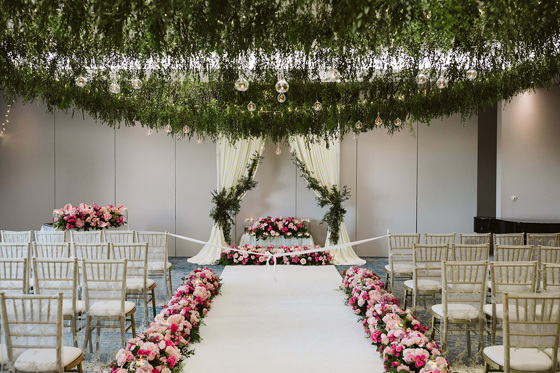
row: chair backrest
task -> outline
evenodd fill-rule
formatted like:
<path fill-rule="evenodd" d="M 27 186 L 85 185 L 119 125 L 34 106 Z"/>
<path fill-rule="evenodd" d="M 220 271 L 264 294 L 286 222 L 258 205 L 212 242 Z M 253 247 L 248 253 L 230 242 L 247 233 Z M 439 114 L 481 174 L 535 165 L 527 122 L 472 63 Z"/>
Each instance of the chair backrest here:
<path fill-rule="evenodd" d="M 63 243 L 44 243 L 34 242 L 31 251 L 32 257 L 37 258 L 69 258 L 72 256 L 71 251 L 71 246 L 69 242 Z"/>
<path fill-rule="evenodd" d="M 510 372 L 510 366 L 511 352 L 516 353 L 514 349 L 519 348 L 533 348 L 541 350 L 548 349 L 552 349 L 550 356 L 552 361 L 551 367 L 551 371 L 556 371 L 558 354 L 558 343 L 560 331 L 560 294 L 535 294 L 537 293 L 518 294 L 506 293 L 504 297 L 504 349 L 505 355 L 504 368 L 504 372 Z"/>
<path fill-rule="evenodd" d="M 98 260 L 104 260 L 108 259 L 109 249 L 109 244 L 105 243 L 101 243 L 93 244 L 95 243 L 85 244 L 79 244 L 75 243 L 71 246 L 73 246 L 74 257 L 79 259 Z"/>
<path fill-rule="evenodd" d="M 485 244 L 466 244 L 452 245 L 448 256 L 448 260 L 453 261 L 464 261 L 473 262 L 488 261 L 489 257 L 489 243 Z"/>
<path fill-rule="evenodd" d="M 540 246 L 550 246 L 552 247 L 559 246 L 558 238 L 558 234 L 555 233 L 551 234 L 528 233 L 527 233 L 527 245 L 531 245 L 535 247 Z"/>
<path fill-rule="evenodd" d="M 415 289 L 418 289 L 417 281 L 422 280 L 434 280 L 441 283 L 441 270 L 443 261 L 446 261 L 449 249 L 449 245 L 423 245 L 415 244 L 413 248 L 414 255 L 413 256 L 413 279 L 415 282 Z"/>
<path fill-rule="evenodd" d="M 49 349 L 54 351 L 49 352 L 51 359 L 48 363 L 41 358 L 45 353 L 35 352 L 36 360 L 28 359 L 18 361 L 18 371 L 31 372 L 54 371 L 63 372 L 62 349 L 63 303 L 62 295 L 8 295 L 1 293 L 0 298 L 2 325 L 2 331 L 5 339 L 8 362 L 2 361 L 8 365 L 10 371 L 17 371 L 14 367 L 17 357 L 24 351 L 30 349 Z"/>
<path fill-rule="evenodd" d="M 34 283 L 34 290 L 35 294 L 46 295 L 53 295 L 61 293 L 64 299 L 68 300 L 67 304 L 71 305 L 71 309 L 75 315 L 76 309 L 76 305 L 78 281 L 78 262 L 77 258 L 69 259 L 51 259 L 33 258 L 33 262 L 32 266 L 34 275 L 33 279 Z"/>
<path fill-rule="evenodd" d="M 447 314 L 448 306 L 452 304 L 467 304 L 475 307 L 482 314 L 483 307 L 485 302 L 487 286 L 488 261 L 447 261 L 443 262 L 442 275 L 442 298 L 444 309 L 444 314 Z"/>
<path fill-rule="evenodd" d="M 3 292 L 7 294 L 18 295 L 27 293 L 29 288 L 28 284 L 29 278 L 27 258 L 8 259 L 2 258 L 0 261 L 0 292 Z"/>
<path fill-rule="evenodd" d="M 492 233 L 478 234 L 462 234 L 462 232 L 459 236 L 459 243 L 463 245 L 475 245 L 490 244 L 491 234 Z"/>
<path fill-rule="evenodd" d="M 493 234 L 493 246 L 494 248 L 499 245 L 514 246 L 519 246 L 524 245 L 524 233 L 515 233 L 513 234 Z"/>
<path fill-rule="evenodd" d="M 499 245 L 494 247 L 494 261 L 499 262 L 522 262 L 531 261 L 533 258 L 533 252 L 534 248 L 533 246 L 525 245 L 513 246 Z"/>
<path fill-rule="evenodd" d="M 121 244 L 110 244 L 109 255 L 109 260 L 122 260 L 127 259 L 127 281 L 140 282 L 146 285 L 147 275 L 148 243 L 143 243 L 135 244 L 131 243 L 129 244 L 123 243 Z"/>
<path fill-rule="evenodd" d="M 33 237 L 32 233 L 34 232 L 30 231 L 10 231 L 2 230 L 0 233 L 1 237 L 1 241 L 5 243 L 27 243 L 32 242 Z"/>
<path fill-rule="evenodd" d="M 30 254 L 30 249 L 31 243 L 0 243 L 0 258 L 8 259 L 11 258 L 15 259 L 20 258 L 29 258 Z"/>
<path fill-rule="evenodd" d="M 391 234 L 388 241 L 389 243 L 389 263 L 393 271 L 394 264 L 404 263 L 412 265 L 413 259 L 413 248 L 414 244 L 419 244 L 420 240 L 420 234 L 399 234 L 395 235 Z"/>
<path fill-rule="evenodd" d="M 148 262 L 153 265 L 155 263 L 160 263 L 163 265 L 161 269 L 163 272 L 166 268 L 166 264 L 168 260 L 168 232 L 163 233 L 161 232 L 152 232 L 136 231 L 136 243 L 148 243 Z"/>
<path fill-rule="evenodd" d="M 549 293 L 552 292 L 560 292 L 560 263 L 542 263 L 542 283 L 543 285 L 541 291 Z"/>
<path fill-rule="evenodd" d="M 431 234 L 425 233 L 424 236 L 425 245 L 443 245 L 445 244 L 450 245 L 455 243 L 456 233 L 442 234 Z"/>
<path fill-rule="evenodd" d="M 71 237 L 71 242 L 74 243 L 99 243 L 103 242 L 102 239 L 102 231 L 84 231 L 86 232 L 78 231 L 70 231 Z"/>
<path fill-rule="evenodd" d="M 83 296 L 85 300 L 87 313 L 95 303 L 100 304 L 111 302 L 110 305 L 119 304 L 120 308 L 120 315 L 124 315 L 124 304 L 126 296 L 127 259 L 118 261 L 110 260 L 82 260 Z M 107 316 L 115 316 L 111 314 Z"/>
<path fill-rule="evenodd" d="M 520 292 L 524 293 L 529 292 L 536 292 L 537 262 L 490 262 L 491 282 L 491 290 L 493 301 L 493 303 L 501 303 L 504 292 Z"/>
<path fill-rule="evenodd" d="M 62 243 L 66 242 L 66 232 L 64 231 L 35 231 L 35 241 L 39 243 Z"/>
<path fill-rule="evenodd" d="M 539 263 L 553 263 L 560 264 L 560 247 L 546 246 L 540 246 L 537 248 L 538 254 L 538 259 Z"/>
<path fill-rule="evenodd" d="M 104 242 L 113 243 L 134 243 L 134 231 L 114 230 L 107 230 L 103 231 L 103 236 Z"/>

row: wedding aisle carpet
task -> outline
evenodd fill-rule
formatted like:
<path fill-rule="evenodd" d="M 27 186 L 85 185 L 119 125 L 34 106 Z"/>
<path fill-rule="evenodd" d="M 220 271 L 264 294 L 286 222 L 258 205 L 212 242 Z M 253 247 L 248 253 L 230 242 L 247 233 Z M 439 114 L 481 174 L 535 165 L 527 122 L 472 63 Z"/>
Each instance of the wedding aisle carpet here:
<path fill-rule="evenodd" d="M 200 331 L 202 342 L 192 345 L 196 354 L 184 362 L 184 373 L 193 372 L 218 373 L 228 372 L 261 373 L 309 372 L 336 373 L 348 371 L 384 372 L 379 354 L 365 337 L 362 327 L 352 309 L 344 304 L 344 293 L 337 291 L 342 279 L 334 266 L 307 267 L 299 266 L 277 266 L 277 282 L 274 281 L 272 270 L 268 271 L 262 266 L 227 266 L 222 273 L 223 283 L 221 296 L 216 297 Z"/>

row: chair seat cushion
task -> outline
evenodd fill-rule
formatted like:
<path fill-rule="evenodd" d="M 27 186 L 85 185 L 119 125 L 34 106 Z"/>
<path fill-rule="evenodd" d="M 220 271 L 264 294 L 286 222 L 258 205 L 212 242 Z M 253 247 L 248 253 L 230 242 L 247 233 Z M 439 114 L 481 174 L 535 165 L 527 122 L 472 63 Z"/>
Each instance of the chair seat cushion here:
<path fill-rule="evenodd" d="M 63 316 L 69 316 L 73 315 L 72 308 L 72 304 L 70 299 L 64 299 L 63 302 Z M 79 314 L 83 313 L 85 309 L 85 302 L 80 300 L 76 300 L 76 313 Z"/>
<path fill-rule="evenodd" d="M 496 315 L 497 319 L 503 319 L 503 304 L 496 304 Z M 492 304 L 485 304 L 483 308 L 484 313 L 487 315 L 491 317 L 493 317 L 492 310 Z"/>
<path fill-rule="evenodd" d="M 474 306 L 466 304 L 448 304 L 448 313 L 447 317 L 451 320 L 477 320 L 479 317 L 479 312 Z M 436 304 L 431 307 L 432 311 L 440 317 L 444 317 L 444 309 L 443 304 Z"/>
<path fill-rule="evenodd" d="M 411 275 L 413 271 L 413 267 L 412 264 L 398 263 L 394 263 L 393 266 L 394 272 L 397 274 L 409 274 Z M 390 264 L 385 265 L 385 269 L 387 272 L 391 272 L 391 268 Z"/>
<path fill-rule="evenodd" d="M 15 366 L 16 370 L 26 372 L 40 372 L 53 371 L 57 369 L 56 364 L 56 353 L 54 349 L 29 349 L 20 354 L 16 361 Z M 81 349 L 74 347 L 62 346 L 62 362 L 64 367 L 68 366 L 80 358 L 83 354 Z"/>
<path fill-rule="evenodd" d="M 149 262 L 148 265 L 148 271 L 152 271 L 150 272 L 157 271 L 163 271 L 163 262 Z M 168 262 L 167 261 L 166 268 L 166 269 L 170 269 L 172 266 L 172 264 Z"/>
<path fill-rule="evenodd" d="M 121 316 L 121 301 L 99 301 L 91 305 L 88 311 L 89 316 L 97 317 L 102 317 Z M 125 314 L 127 314 L 135 309 L 135 304 L 129 301 L 125 301 L 124 303 Z"/>
<path fill-rule="evenodd" d="M 537 349 L 523 348 L 512 348 L 510 351 L 510 368 L 514 370 L 538 372 L 541 371 L 545 371 L 550 369 L 552 365 L 551 359 L 544 352 Z M 503 345 L 497 345 L 484 348 L 483 353 L 488 359 L 501 366 L 504 366 L 505 360 L 505 349 Z"/>
<path fill-rule="evenodd" d="M 443 288 L 440 282 L 433 280 L 432 280 L 423 279 L 418 281 L 418 290 L 421 291 L 439 291 Z M 411 289 L 414 289 L 414 280 L 408 280 L 404 282 L 405 286 Z"/>
<path fill-rule="evenodd" d="M 144 289 L 144 281 L 140 279 L 127 279 L 127 283 L 126 284 L 127 290 L 139 291 Z M 146 282 L 146 289 L 148 289 L 155 285 L 155 281 L 151 279 L 147 279 Z"/>

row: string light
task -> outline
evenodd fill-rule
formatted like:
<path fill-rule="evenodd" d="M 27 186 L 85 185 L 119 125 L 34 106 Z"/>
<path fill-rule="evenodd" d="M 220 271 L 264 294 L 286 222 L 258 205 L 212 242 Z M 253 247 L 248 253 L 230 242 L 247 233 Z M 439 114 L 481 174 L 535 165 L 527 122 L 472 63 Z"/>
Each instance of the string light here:
<path fill-rule="evenodd" d="M 402 122 L 400 118 L 398 118 L 394 121 L 394 125 L 398 127 L 402 124 Z"/>
<path fill-rule="evenodd" d="M 75 81 L 77 86 L 81 88 L 83 88 L 87 83 L 87 78 L 86 78 L 83 76 L 78 76 Z"/>
<path fill-rule="evenodd" d="M 248 111 L 253 112 L 256 110 L 256 105 L 251 101 L 247 106 Z"/>
<path fill-rule="evenodd" d="M 9 114 L 11 109 L 11 105 L 7 105 L 7 109 L 5 114 L 5 118 L 3 122 L 2 123 L 0 131 L 0 135 L 3 135 L 5 131 L 6 125 L 7 124 L 9 123 Z"/>
<path fill-rule="evenodd" d="M 443 77 L 440 77 L 436 82 L 437 88 L 442 89 L 446 88 L 448 84 L 447 80 Z"/>
<path fill-rule="evenodd" d="M 132 86 L 132 88 L 136 90 L 142 89 L 141 88 L 143 83 L 142 82 L 139 78 L 135 78 L 131 80 Z"/>
<path fill-rule="evenodd" d="M 148 128 L 146 131 L 146 135 L 150 136 L 152 134 L 152 130 Z"/>
<path fill-rule="evenodd" d="M 183 128 L 183 132 L 186 134 L 190 133 L 189 132 L 189 128 L 188 126 L 184 126 Z"/>
<path fill-rule="evenodd" d="M 277 97 L 278 102 L 283 103 L 286 101 L 286 95 L 283 93 L 279 93 L 279 95 Z"/>
<path fill-rule="evenodd" d="M 375 122 L 375 123 L 377 126 L 381 126 L 383 123 L 383 122 L 379 115 L 379 111 L 376 119 Z"/>
<path fill-rule="evenodd" d="M 313 110 L 317 111 L 321 111 L 322 109 L 322 104 L 318 101 L 316 101 L 313 105 Z"/>
<path fill-rule="evenodd" d="M 245 78 L 241 77 L 235 82 L 235 89 L 241 92 L 247 91 L 249 87 L 249 83 Z"/>
<path fill-rule="evenodd" d="M 280 145 L 278 143 L 277 145 L 276 152 L 275 150 L 276 155 L 280 155 L 281 153 Z"/>
<path fill-rule="evenodd" d="M 472 81 L 472 80 L 476 79 L 476 78 L 478 74 L 476 70 L 474 69 L 469 69 L 466 73 L 467 80 L 468 79 Z"/>
<path fill-rule="evenodd" d="M 289 89 L 289 85 L 287 81 L 283 79 L 279 79 L 275 85 L 275 88 L 278 93 L 286 93 Z"/>
<path fill-rule="evenodd" d="M 120 93 L 121 89 L 119 84 L 115 81 L 111 83 L 109 89 L 111 93 L 116 94 Z"/>

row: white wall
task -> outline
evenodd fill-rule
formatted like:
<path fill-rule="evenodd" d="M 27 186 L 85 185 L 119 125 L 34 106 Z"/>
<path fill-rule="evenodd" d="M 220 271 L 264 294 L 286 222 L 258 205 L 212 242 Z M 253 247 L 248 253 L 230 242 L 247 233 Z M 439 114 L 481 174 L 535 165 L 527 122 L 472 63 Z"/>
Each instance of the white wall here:
<path fill-rule="evenodd" d="M 498 199 L 501 205 L 498 212 L 503 218 L 546 220 L 553 221 L 560 221 L 560 113 L 558 109 L 560 104 L 560 87 L 556 86 L 548 91 L 544 89 L 524 93 L 517 96 L 511 102 L 502 104 L 501 119 L 499 123 L 499 153 L 498 166 L 501 177 L 498 187 Z M 517 196 L 517 200 L 513 201 L 511 196 Z"/>
<path fill-rule="evenodd" d="M 214 144 L 176 141 L 162 133 L 147 136 L 141 127 L 113 129 L 80 114 L 73 116 L 60 112 L 50 115 L 41 106 L 17 104 L 10 114 L 10 123 L 0 144 L 0 229 L 38 229 L 41 224 L 50 220 L 52 209 L 68 203 L 121 203 L 129 208 L 130 229 L 168 231 L 204 240 L 208 238 L 212 223 L 208 215 L 211 208 L 211 191 L 216 188 L 216 153 Z M 416 136 L 405 130 L 390 137 L 382 128 L 363 134 L 356 140 L 350 136 L 341 143 L 341 183 L 351 188 L 351 198 L 345 205 L 347 210 L 346 223 L 351 239 L 361 239 L 385 234 L 388 228 L 394 233 L 415 232 L 471 232 L 476 209 L 477 119 L 472 117 L 463 125 L 458 116 L 432 122 L 431 126 L 414 124 Z M 267 142 L 263 162 L 259 167 L 256 178 L 260 185 L 245 196 L 233 235 L 238 239 L 242 233 L 245 218 L 272 215 L 306 217 L 312 220 L 312 233 L 318 243 L 324 243 L 327 226 L 318 224 L 326 210 L 317 207 L 314 193 L 306 188 L 306 183 L 299 175 L 286 146 L 282 146 L 282 155 L 276 156 L 274 144 Z M 170 240 L 170 254 L 190 257 L 200 249 L 199 245 L 177 240 Z M 386 239 L 356 247 L 360 256 L 384 256 L 387 249 Z M 0 115 L 6 107 L 1 99 Z"/>

